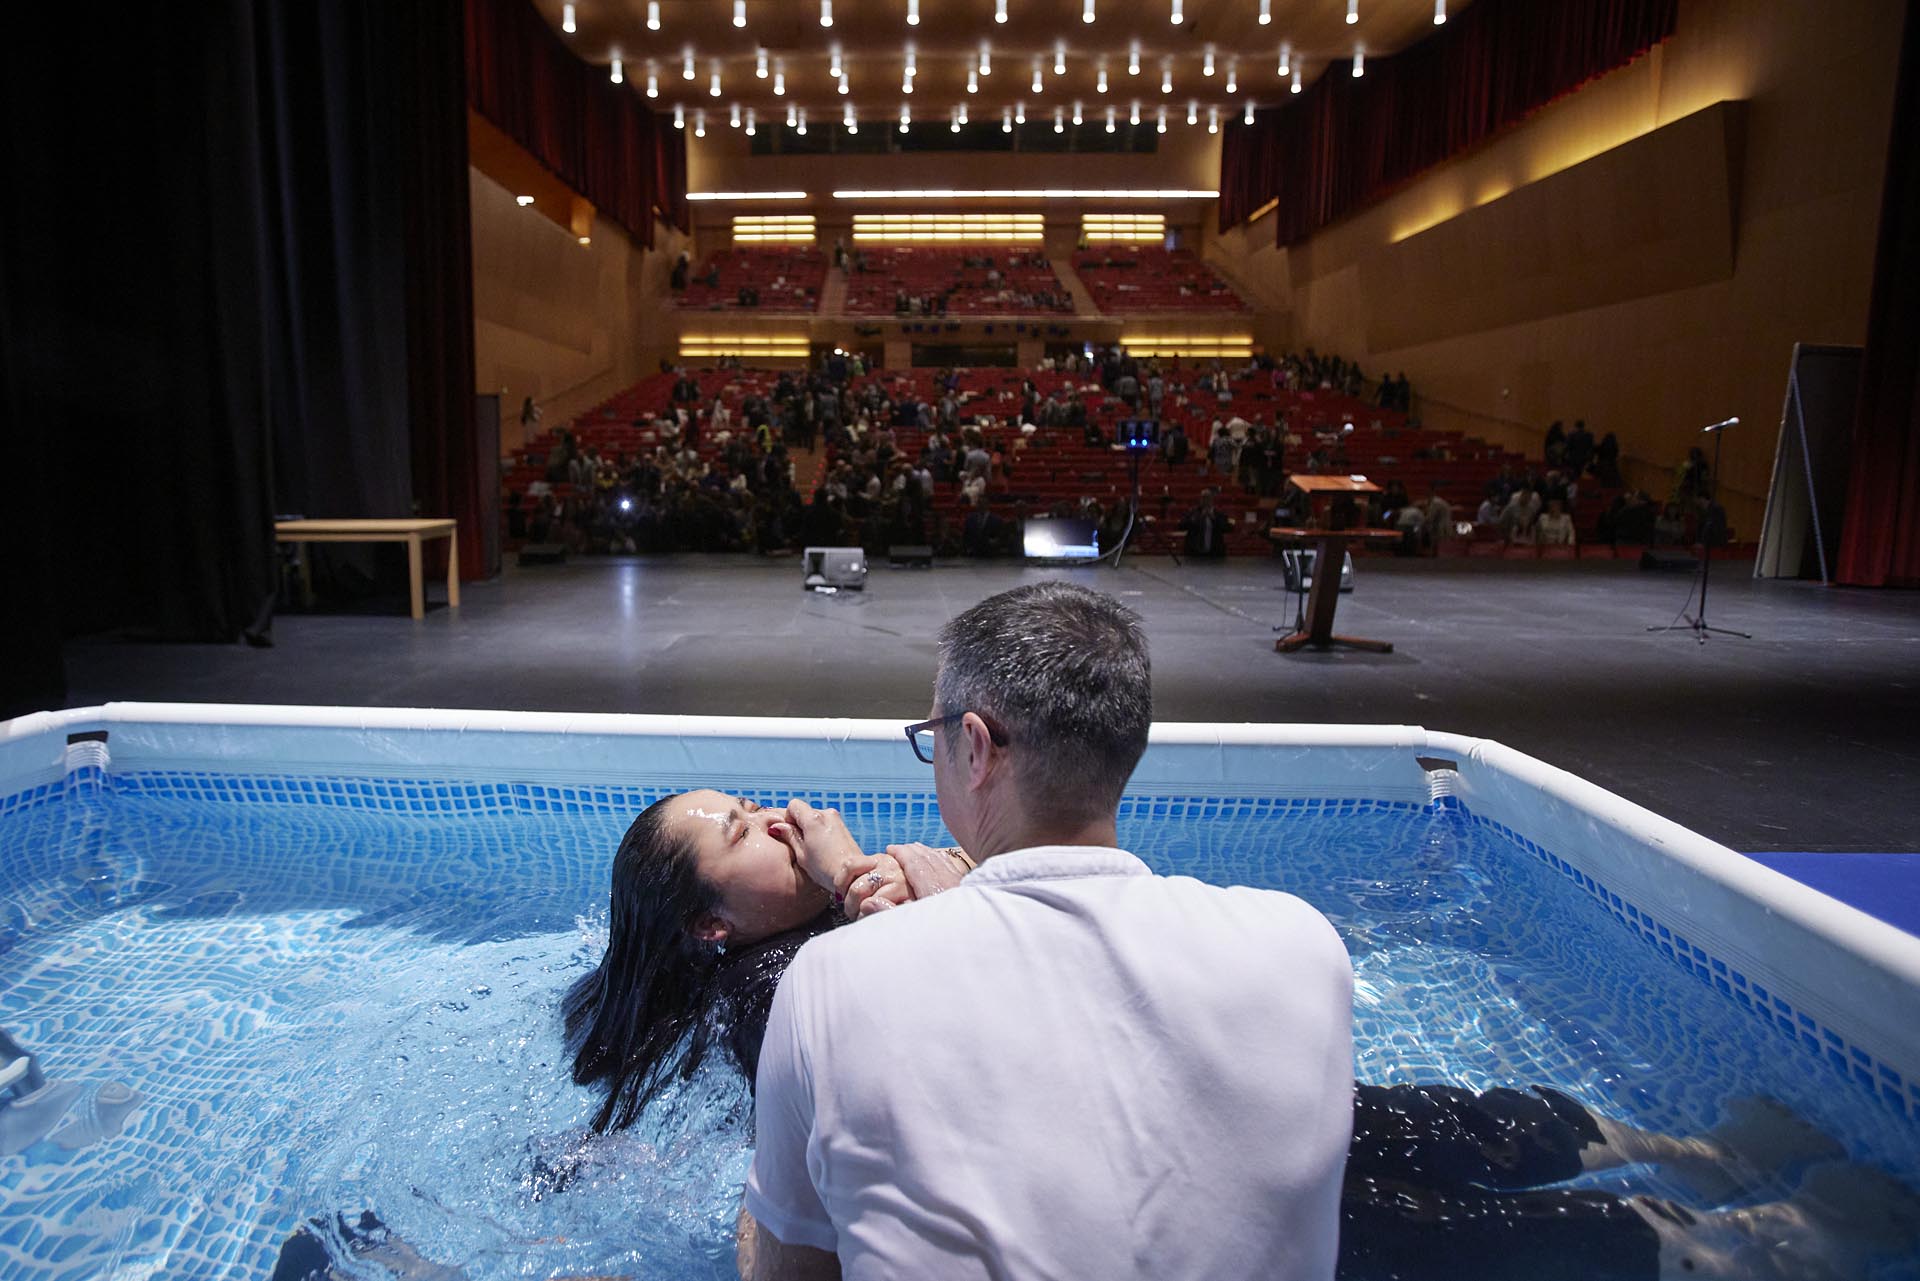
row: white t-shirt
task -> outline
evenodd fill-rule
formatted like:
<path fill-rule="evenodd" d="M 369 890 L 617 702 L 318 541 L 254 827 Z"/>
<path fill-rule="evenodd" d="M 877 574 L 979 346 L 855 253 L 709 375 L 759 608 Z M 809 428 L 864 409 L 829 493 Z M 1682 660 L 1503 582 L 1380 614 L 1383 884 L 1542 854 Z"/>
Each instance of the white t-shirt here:
<path fill-rule="evenodd" d="M 1048 846 L 994 856 L 953 890 L 812 940 L 801 949 L 777 989 L 757 1070 L 757 1150 L 745 1193 L 748 1211 L 781 1241 L 837 1252 L 847 1281 L 992 1277 L 1283 1281 L 1334 1276 L 1340 1186 L 1352 1119 L 1351 967 L 1327 919 L 1293 895 L 1154 875 L 1136 856 L 1107 848 Z"/>

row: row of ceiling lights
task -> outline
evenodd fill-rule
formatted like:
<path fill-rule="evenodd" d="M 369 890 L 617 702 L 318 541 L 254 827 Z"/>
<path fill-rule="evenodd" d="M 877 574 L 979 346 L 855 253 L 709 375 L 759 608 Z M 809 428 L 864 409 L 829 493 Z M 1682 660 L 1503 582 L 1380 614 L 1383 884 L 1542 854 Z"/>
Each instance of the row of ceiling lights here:
<path fill-rule="evenodd" d="M 660 0 L 648 0 L 646 25 L 650 31 L 662 30 Z M 732 0 L 732 25 L 736 28 L 747 27 L 747 0 Z M 565 3 L 562 7 L 563 16 L 562 29 L 572 35 L 577 29 L 576 3 Z M 820 0 L 819 24 L 825 29 L 834 26 L 832 0 Z M 910 26 L 920 25 L 920 0 L 907 0 L 906 23 Z M 1184 24 L 1183 0 L 1171 0 L 1170 23 L 1175 26 Z M 1258 23 L 1268 26 L 1272 21 L 1271 0 L 1259 0 Z M 1096 0 L 1083 0 L 1082 22 L 1090 25 L 1096 21 Z M 1008 20 L 1008 0 L 995 0 L 994 22 L 1004 25 Z M 1435 0 L 1433 23 L 1440 26 L 1446 22 L 1446 0 Z M 1348 0 L 1346 22 L 1351 25 L 1359 22 L 1359 0 Z"/>
<path fill-rule="evenodd" d="M 758 126 L 757 112 L 750 107 L 743 110 L 737 102 L 729 107 L 729 127 L 742 128 L 748 136 L 755 136 Z M 1028 122 L 1024 102 L 1002 110 L 1000 130 L 1009 134 L 1015 126 Z M 789 103 L 785 125 L 804 137 L 808 130 L 808 112 Z M 950 131 L 957 133 L 970 121 L 965 103 L 949 112 Z M 691 112 L 695 137 L 706 136 L 706 111 L 699 107 Z M 1221 111 L 1216 105 L 1204 108 L 1208 133 L 1218 133 Z M 858 133 L 858 117 L 850 103 L 843 114 L 842 123 L 850 135 Z M 898 132 L 908 133 L 912 122 L 911 106 L 902 103 L 898 117 Z M 1187 102 L 1186 124 L 1198 125 L 1203 110 L 1196 99 Z M 1067 119 L 1067 108 L 1055 106 L 1053 113 L 1054 133 L 1064 133 Z M 1112 134 L 1117 130 L 1118 110 L 1111 104 L 1105 108 L 1105 131 Z M 673 108 L 674 128 L 685 129 L 689 113 L 677 103 Z M 1168 110 L 1163 104 L 1155 113 L 1156 130 L 1164 134 L 1168 127 Z M 1071 122 L 1075 127 L 1083 124 L 1085 115 L 1081 101 L 1072 103 Z M 1134 101 L 1127 120 L 1136 127 L 1143 119 L 1140 102 Z M 1245 105 L 1243 118 L 1248 125 L 1254 123 L 1254 104 L 1249 100 Z"/>

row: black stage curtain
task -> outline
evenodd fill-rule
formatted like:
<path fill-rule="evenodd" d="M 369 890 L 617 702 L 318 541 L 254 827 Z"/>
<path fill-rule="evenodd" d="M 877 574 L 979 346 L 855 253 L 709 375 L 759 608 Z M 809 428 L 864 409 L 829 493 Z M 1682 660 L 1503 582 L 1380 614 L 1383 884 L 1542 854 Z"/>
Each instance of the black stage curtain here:
<path fill-rule="evenodd" d="M 1519 120 L 1552 100 L 1633 59 L 1673 34 L 1679 0 L 1478 0 L 1435 34 L 1391 57 L 1367 60 L 1364 78 L 1353 79 L 1345 62 L 1330 64 L 1312 86 L 1280 108 L 1256 113 L 1252 126 L 1233 121 L 1225 126 L 1218 209 L 1221 231 L 1238 224 L 1275 199 L 1277 244 L 1290 245 Z"/>
<path fill-rule="evenodd" d="M 613 85 L 606 69 L 583 62 L 563 42 L 528 0 L 466 0 L 466 50 L 469 102 L 473 108 L 515 140 L 567 185 L 647 248 L 652 248 L 654 211 L 678 230 L 688 231 L 684 132 L 673 128 L 669 119 L 644 107 L 629 85 Z"/>
<path fill-rule="evenodd" d="M 271 524 L 276 511 L 342 517 L 449 514 L 463 521 L 477 557 L 476 459 L 460 453 L 472 430 L 472 360 L 461 0 L 285 5 L 265 0 L 207 0 L 191 5 L 117 7 L 110 40 L 75 42 L 72 13 L 19 5 L 0 21 L 0 163 L 0 398 L 27 498 L 6 505 L 9 613 L 32 620 L 12 633 L 31 652 L 0 667 L 0 713 L 62 704 L 57 645 L 63 635 L 122 627 L 163 639 L 217 641 L 266 635 L 279 574 Z"/>
<path fill-rule="evenodd" d="M 1920 292 L 1913 283 L 1920 278 L 1920 0 L 1909 0 L 1902 46 L 1858 406 L 1851 447 L 1851 473 L 1836 580 L 1846 585 L 1920 587 Z"/>

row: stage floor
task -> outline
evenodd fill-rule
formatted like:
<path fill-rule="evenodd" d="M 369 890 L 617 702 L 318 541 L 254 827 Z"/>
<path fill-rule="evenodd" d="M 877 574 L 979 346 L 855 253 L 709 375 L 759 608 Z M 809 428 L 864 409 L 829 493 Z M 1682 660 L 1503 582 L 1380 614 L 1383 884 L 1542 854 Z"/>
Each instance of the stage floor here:
<path fill-rule="evenodd" d="M 922 719 L 928 711 L 937 626 L 980 598 L 1021 583 L 1062 576 L 1116 593 L 1144 616 L 1153 648 L 1157 720 L 1402 723 L 1493 738 L 1570 770 L 1740 850 L 1920 852 L 1920 595 L 1752 581 L 1744 564 L 1716 564 L 1709 605 L 1712 624 L 1754 633 L 1754 640 L 1649 634 L 1644 628 L 1675 619 L 1689 591 L 1688 577 L 1644 572 L 1625 562 L 1360 561 L 1356 590 L 1339 602 L 1338 630 L 1394 642 L 1395 653 L 1274 653 L 1275 626 L 1295 617 L 1276 560 L 1174 565 L 1164 557 L 1130 558 L 1123 569 L 1047 570 L 1006 563 L 963 563 L 909 571 L 876 565 L 865 593 L 805 594 L 796 558 L 686 557 L 603 560 L 520 570 L 465 588 L 461 610 L 432 606 L 424 622 L 411 622 L 401 599 L 391 615 L 285 616 L 275 623 L 276 648 L 139 644 L 105 636 L 74 642 L 67 650 L 72 705 L 123 699 Z"/>

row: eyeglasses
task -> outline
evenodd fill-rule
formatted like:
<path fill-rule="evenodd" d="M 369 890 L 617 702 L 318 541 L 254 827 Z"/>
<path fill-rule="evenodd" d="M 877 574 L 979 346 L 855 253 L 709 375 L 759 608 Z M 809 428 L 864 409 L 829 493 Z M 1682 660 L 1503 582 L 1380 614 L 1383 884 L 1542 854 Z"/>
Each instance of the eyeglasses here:
<path fill-rule="evenodd" d="M 904 732 L 917 758 L 924 763 L 933 764 L 936 741 L 935 729 L 960 720 L 968 713 L 960 712 L 907 726 Z M 1004 731 L 984 716 L 980 716 L 982 723 L 987 727 L 991 741 L 997 746 L 1007 746 L 1010 740 Z"/>

